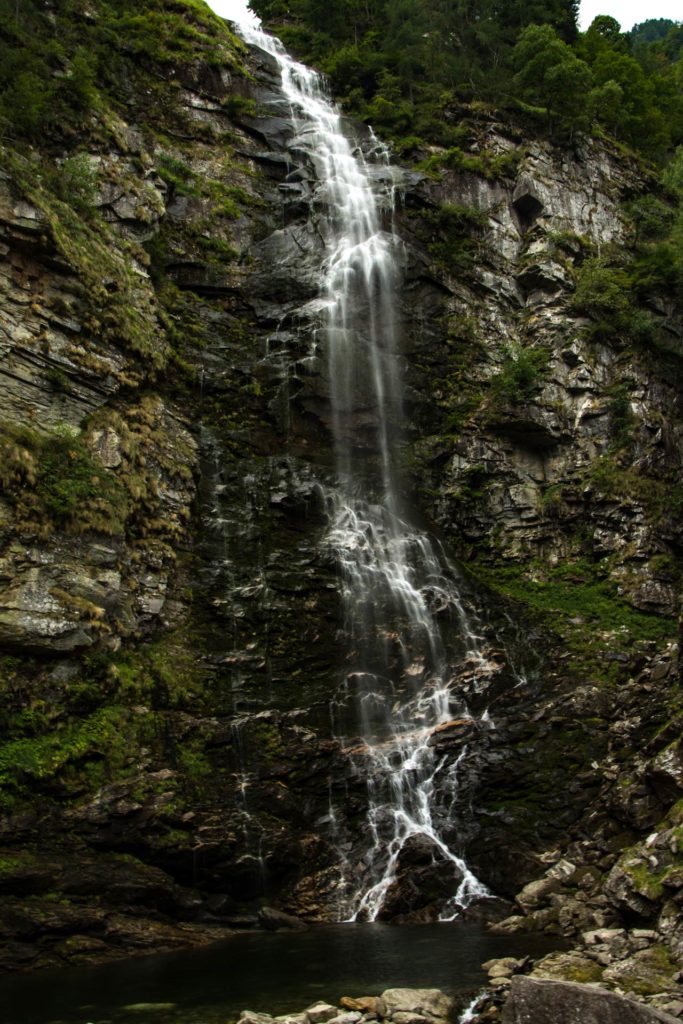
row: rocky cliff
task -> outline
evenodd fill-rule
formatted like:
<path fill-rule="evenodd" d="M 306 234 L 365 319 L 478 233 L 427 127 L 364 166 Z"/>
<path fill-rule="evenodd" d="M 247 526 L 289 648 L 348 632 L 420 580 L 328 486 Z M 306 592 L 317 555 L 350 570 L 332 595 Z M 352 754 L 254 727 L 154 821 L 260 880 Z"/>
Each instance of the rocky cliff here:
<path fill-rule="evenodd" d="M 341 750 L 329 715 L 344 680 L 341 603 L 335 562 L 321 543 L 327 520 L 321 486 L 332 477 L 326 371 L 297 313 L 316 294 L 323 243 L 317 227 L 313 167 L 291 144 L 294 129 L 270 58 L 246 50 L 217 20 L 184 51 L 150 54 L 144 71 L 127 69 L 75 137 L 4 152 L 0 199 L 2 273 L 0 641 L 1 786 L 0 923 L 6 968 L 78 962 L 201 941 L 250 924 L 264 900 L 309 918 L 334 917 L 340 848 L 351 862 L 362 848 L 365 790 L 357 753 Z M 401 318 L 407 418 L 405 461 L 416 505 L 463 568 L 463 590 L 480 620 L 489 669 L 461 664 L 461 684 L 475 710 L 489 707 L 495 730 L 456 721 L 432 739 L 450 765 L 467 749 L 457 807 L 445 793 L 441 809 L 482 880 L 517 905 L 497 928 L 596 936 L 559 977 L 604 981 L 652 999 L 671 985 L 681 953 L 680 870 L 682 762 L 676 638 L 681 562 L 681 318 L 669 295 L 626 295 L 619 270 L 635 237 L 630 205 L 654 187 L 643 168 L 607 144 L 586 141 L 566 150 L 479 109 L 454 110 L 467 141 L 462 150 L 432 151 L 418 170 L 377 169 L 379 185 L 396 196 L 395 225 L 406 246 Z M 414 849 L 385 908 L 388 919 L 430 919 L 444 883 L 430 850 Z M 189 27 L 207 28 L 189 3 L 179 15 Z"/>

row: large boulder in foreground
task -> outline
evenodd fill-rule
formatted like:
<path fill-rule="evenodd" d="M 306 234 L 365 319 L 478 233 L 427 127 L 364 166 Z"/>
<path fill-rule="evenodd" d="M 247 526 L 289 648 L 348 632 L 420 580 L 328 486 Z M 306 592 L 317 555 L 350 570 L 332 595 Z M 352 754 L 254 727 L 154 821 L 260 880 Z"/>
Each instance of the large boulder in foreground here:
<path fill-rule="evenodd" d="M 503 1024 L 658 1024 L 677 1024 L 676 1019 L 649 1006 L 629 1000 L 615 994 L 593 986 L 577 983 L 534 979 L 526 976 L 517 976 L 512 978 L 510 995 L 503 1010 Z"/>
<path fill-rule="evenodd" d="M 405 1014 L 432 1020 L 440 1020 L 447 1019 L 453 1007 L 453 1000 L 440 990 L 436 989 L 423 989 L 395 988 L 383 992 L 381 998 L 384 1002 L 387 1016 L 396 1019 L 397 1014 L 401 1015 Z"/>

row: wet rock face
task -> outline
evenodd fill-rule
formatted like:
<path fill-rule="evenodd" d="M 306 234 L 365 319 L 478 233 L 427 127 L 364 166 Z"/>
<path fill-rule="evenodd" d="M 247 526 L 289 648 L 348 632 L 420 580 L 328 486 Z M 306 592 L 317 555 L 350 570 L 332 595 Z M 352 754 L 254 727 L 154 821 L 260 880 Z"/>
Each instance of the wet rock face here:
<path fill-rule="evenodd" d="M 415 417 L 421 422 L 420 401 L 426 403 L 423 425 L 415 453 L 432 486 L 431 512 L 459 547 L 514 559 L 538 557 L 558 566 L 573 556 L 579 528 L 594 559 L 607 558 L 609 576 L 635 607 L 668 616 L 677 615 L 677 593 L 656 555 L 669 548 L 679 527 L 653 515 L 619 475 L 618 457 L 611 491 L 606 476 L 590 476 L 597 464 L 612 466 L 612 453 L 621 447 L 623 467 L 632 460 L 646 476 L 670 475 L 672 485 L 680 466 L 679 383 L 677 374 L 663 374 L 657 358 L 643 359 L 624 336 L 596 337 L 588 320 L 571 305 L 577 273 L 594 246 L 610 241 L 627 246 L 630 232 L 620 204 L 642 186 L 634 170 L 591 146 L 573 158 L 539 142 L 526 147 L 514 179 L 487 182 L 482 175 L 444 172 L 440 181 L 417 183 L 404 218 L 405 229 L 440 254 L 443 248 L 413 210 L 466 209 L 486 218 L 476 242 L 476 261 L 453 266 L 442 256 L 440 280 L 425 281 L 424 266 L 415 258 L 409 264 L 405 318 L 410 396 L 416 400 Z M 492 125 L 480 143 L 495 152 L 508 152 L 512 145 L 503 128 Z M 664 316 L 657 322 L 663 332 L 677 329 L 675 320 Z M 443 429 L 435 431 L 434 397 L 443 414 Z M 623 417 L 614 404 L 617 392 L 623 395 Z M 452 333 L 446 348 L 443 344 L 444 326 Z M 538 355 L 536 370 L 528 361 Z"/>
<path fill-rule="evenodd" d="M 510 997 L 506 1002 L 502 1020 L 507 1024 L 554 1024 L 559 1019 L 576 1019 L 586 1024 L 645 1024 L 659 1022 L 671 1024 L 677 1019 L 652 1008 L 627 1001 L 619 996 L 582 985 L 563 982 L 542 981 L 521 977 L 513 979 Z"/>
<path fill-rule="evenodd" d="M 380 912 L 380 919 L 400 923 L 436 921 L 442 909 L 457 890 L 463 875 L 447 860 L 435 845 L 423 836 L 414 836 L 406 842 L 400 854 L 395 879 L 388 890 Z"/>
<path fill-rule="evenodd" d="M 257 54 L 251 80 L 207 65 L 180 70 L 178 100 L 190 143 L 168 152 L 168 137 L 131 118 L 116 125 L 116 142 L 87 141 L 99 170 L 97 207 L 133 277 L 146 349 L 90 314 L 89 282 L 52 239 L 44 210 L 17 181 L 0 183 L 1 420 L 32 434 L 9 433 L 7 444 L 20 484 L 4 485 L 0 503 L 0 642 L 12 655 L 0 674 L 12 772 L 3 797 L 0 930 L 7 941 L 6 967 L 96 962 L 111 955 L 210 940 L 227 928 L 253 926 L 265 892 L 287 911 L 312 920 L 335 916 L 343 902 L 339 852 L 361 878 L 367 796 L 361 757 L 343 752 L 334 736 L 349 679 L 337 567 L 325 545 L 325 487 L 332 478 L 328 368 L 313 316 L 302 323 L 299 308 L 317 296 L 324 247 L 311 157 L 290 145 L 295 132 L 267 55 Z M 568 302 L 585 237 L 601 245 L 626 239 L 618 197 L 640 186 L 632 170 L 594 146 L 577 158 L 531 140 L 515 180 L 446 173 L 439 182 L 406 172 L 398 221 L 406 247 L 401 313 L 407 438 L 418 501 L 456 551 L 557 565 L 587 550 L 635 609 L 664 616 L 675 612 L 677 568 L 666 556 L 680 544 L 680 524 L 651 519 L 639 492 L 606 494 L 586 474 L 615 445 L 614 418 L 635 433 L 635 467 L 668 474 L 680 457 L 677 387 L 620 345 L 589 339 Z M 681 790 L 680 747 L 662 698 L 677 676 L 676 652 L 623 656 L 610 683 L 565 668 L 566 653 L 554 639 L 549 667 L 528 654 L 549 644 L 538 623 L 510 626 L 510 608 L 471 589 L 466 600 L 484 609 L 490 664 L 458 664 L 457 685 L 477 717 L 489 709 L 496 729 L 459 718 L 429 740 L 443 764 L 438 819 L 466 846 L 468 860 L 494 891 L 517 899 L 517 926 L 573 934 L 617 925 L 632 914 L 670 942 L 680 942 L 677 821 L 664 819 Z M 417 839 L 407 843 L 381 915 L 386 920 L 433 920 L 461 879 L 436 848 Z M 91 493 L 66 517 L 25 500 L 47 480 L 45 449 L 67 427 L 80 439 L 65 455 L 116 493 L 103 512 Z M 475 208 L 487 218 L 474 265 L 453 268 L 434 256 L 434 212 L 444 203 Z M 548 349 L 530 389 L 510 367 L 516 346 Z M 345 428 L 374 473 L 367 440 L 374 426 L 361 402 Z M 427 1006 L 395 1005 L 397 1024 L 434 1019 Z M 466 753 L 458 800 L 447 787 L 449 769 Z M 559 843 L 581 841 L 589 829 L 589 848 L 562 856 Z M 228 113 L 237 97 L 255 101 L 257 113 Z M 630 387 L 627 411 L 613 389 L 626 379 Z M 105 274 L 106 295 L 115 296 L 122 282 Z M 510 147 L 499 125 L 487 144 Z M 220 212 L 210 192 L 228 181 Z"/>
<path fill-rule="evenodd" d="M 515 173 L 491 182 L 483 174 L 444 170 L 439 179 L 414 182 L 407 192 L 400 225 L 415 246 L 408 261 L 404 316 L 416 486 L 432 517 L 481 579 L 536 610 L 527 623 L 561 635 L 545 664 L 489 705 L 497 733 L 479 738 L 467 765 L 475 778 L 478 815 L 467 841 L 468 864 L 497 892 L 518 898 L 517 912 L 508 925 L 571 935 L 628 921 L 662 922 L 661 941 L 671 942 L 670 890 L 654 876 L 676 877 L 667 841 L 673 820 L 667 814 L 682 794 L 677 784 L 677 646 L 679 520 L 651 500 L 659 492 L 667 507 L 680 472 L 680 433 L 680 373 L 651 350 L 648 356 L 623 329 L 598 328 L 574 303 L 574 288 L 601 238 L 629 246 L 629 230 L 622 203 L 644 187 L 635 168 L 590 145 L 579 154 L 560 153 L 540 142 L 525 143 Z M 515 143 L 507 126 L 480 125 L 477 150 L 508 154 Z M 454 211 L 470 210 L 469 238 L 458 250 L 442 225 Z M 616 603 L 625 618 L 600 617 L 595 586 Z M 657 304 L 657 330 L 677 334 L 680 322 Z M 647 833 L 663 837 L 649 869 L 645 867 Z M 635 841 L 627 876 L 619 856 L 627 833 Z M 575 866 L 574 878 L 548 877 L 564 859 Z M 648 481 L 643 490 L 633 487 L 632 466 Z M 659 640 L 650 639 L 649 626 L 664 619 Z"/>
<path fill-rule="evenodd" d="M 107 254 L 71 210 L 63 210 L 76 239 L 51 235 L 52 197 L 25 198 L 30 186 L 20 177 L 3 179 L 0 194 L 3 374 L 0 527 L 0 644 L 12 655 L 1 662 L 4 754 L 16 767 L 1 784 L 0 834 L 4 843 L 0 929 L 7 940 L 6 968 L 94 962 L 129 951 L 208 941 L 232 927 L 257 926 L 256 910 L 266 885 L 278 892 L 333 863 L 333 852 L 314 824 L 329 808 L 330 766 L 339 746 L 329 739 L 329 701 L 341 659 L 337 570 L 318 543 L 326 522 L 320 485 L 327 469 L 312 472 L 309 452 L 325 429 L 321 421 L 289 402 L 312 372 L 296 366 L 308 343 L 289 354 L 284 340 L 269 344 L 277 326 L 313 293 L 322 247 L 303 202 L 286 212 L 291 228 L 282 234 L 283 178 L 299 165 L 301 183 L 311 177 L 304 155 L 297 165 L 281 149 L 293 131 L 289 111 L 281 111 L 282 139 L 235 122 L 220 101 L 251 88 L 246 77 L 224 78 L 208 67 L 182 79 L 180 106 L 192 146 L 172 151 L 160 125 L 137 125 L 134 104 L 107 143 L 89 138 Z M 132 279 L 137 293 L 129 309 L 138 333 L 126 336 L 127 318 L 112 327 L 103 314 Z M 75 242 L 122 273 L 97 282 L 97 294 Z M 139 883 L 100 900 L 127 857 Z M 242 155 L 228 158 L 221 140 L 229 130 Z M 61 891 L 64 903 L 46 915 L 47 893 Z M 35 897 L 35 914 L 17 907 L 28 888 Z M 76 893 L 64 867 L 70 860 L 83 885 Z M 304 266 L 298 242 L 311 237 L 310 262 Z M 46 698 L 37 717 L 29 711 L 39 691 Z M 84 864 L 83 845 L 98 852 Z M 63 941 L 72 931 L 81 945 Z"/>

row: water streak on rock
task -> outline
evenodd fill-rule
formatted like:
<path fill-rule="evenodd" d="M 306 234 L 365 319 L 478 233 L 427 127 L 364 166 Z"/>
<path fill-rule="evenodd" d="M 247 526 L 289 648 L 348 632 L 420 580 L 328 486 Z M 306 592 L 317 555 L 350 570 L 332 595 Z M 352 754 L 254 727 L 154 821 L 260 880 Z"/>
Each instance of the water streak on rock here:
<path fill-rule="evenodd" d="M 391 228 L 395 186 L 385 151 L 371 135 L 364 151 L 348 140 L 340 112 L 327 97 L 324 82 L 315 72 L 289 58 L 278 41 L 251 24 L 241 28 L 245 40 L 272 55 L 279 68 L 297 132 L 290 148 L 307 156 L 316 173 L 315 205 L 326 248 L 319 296 L 300 312 L 313 326 L 314 347 L 326 359 L 337 484 L 325 494 L 330 524 L 326 540 L 340 567 L 351 668 L 340 701 L 361 731 L 363 740 L 348 749 L 358 771 L 366 775 L 368 791 L 367 846 L 360 866 L 352 865 L 340 853 L 340 871 L 345 875 L 338 913 L 351 920 L 377 920 L 413 843 L 424 845 L 453 878 L 453 892 L 444 902 L 442 917 L 448 920 L 487 891 L 444 837 L 432 816 L 436 786 L 456 792 L 458 762 L 449 768 L 435 749 L 433 732 L 456 716 L 469 714 L 455 691 L 458 680 L 443 639 L 442 622 L 457 623 L 463 650 L 485 673 L 487 666 L 479 646 L 476 624 L 463 606 L 455 572 L 429 537 L 411 524 L 403 499 L 399 469 L 402 410 L 400 335 L 395 313 L 402 269 L 402 244 Z"/>

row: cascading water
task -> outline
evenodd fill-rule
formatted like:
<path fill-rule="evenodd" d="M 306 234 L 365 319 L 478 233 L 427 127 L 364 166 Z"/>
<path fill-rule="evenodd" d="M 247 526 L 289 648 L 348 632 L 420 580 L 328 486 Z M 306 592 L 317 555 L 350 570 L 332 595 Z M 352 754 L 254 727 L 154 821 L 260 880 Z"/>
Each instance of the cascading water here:
<path fill-rule="evenodd" d="M 402 265 L 402 243 L 390 228 L 394 197 L 390 174 L 376 172 L 346 137 L 339 112 L 325 95 L 324 83 L 315 72 L 289 58 L 277 40 L 247 22 L 239 27 L 246 41 L 273 55 L 282 76 L 282 90 L 292 109 L 297 134 L 292 147 L 307 154 L 317 174 L 315 201 L 326 248 L 319 297 L 298 313 L 313 325 L 314 342 L 327 361 L 337 484 L 325 493 L 330 523 L 326 541 L 340 565 L 351 669 L 344 680 L 338 734 L 343 733 L 346 713 L 352 716 L 362 740 L 345 744 L 357 770 L 366 775 L 368 791 L 367 845 L 358 865 L 340 855 L 340 869 L 345 876 L 339 913 L 350 920 L 376 920 L 395 879 L 406 844 L 415 838 L 424 841 L 455 878 L 452 894 L 443 901 L 442 919 L 452 919 L 463 907 L 489 894 L 444 837 L 434 817 L 437 782 L 441 796 L 457 790 L 459 761 L 449 766 L 434 752 L 433 735 L 457 715 L 470 717 L 456 690 L 458 676 L 443 639 L 442 622 L 457 623 L 462 654 L 483 676 L 492 668 L 480 652 L 479 641 L 461 602 L 455 574 L 427 535 L 411 526 L 401 500 L 399 464 L 402 385 L 395 310 Z"/>

